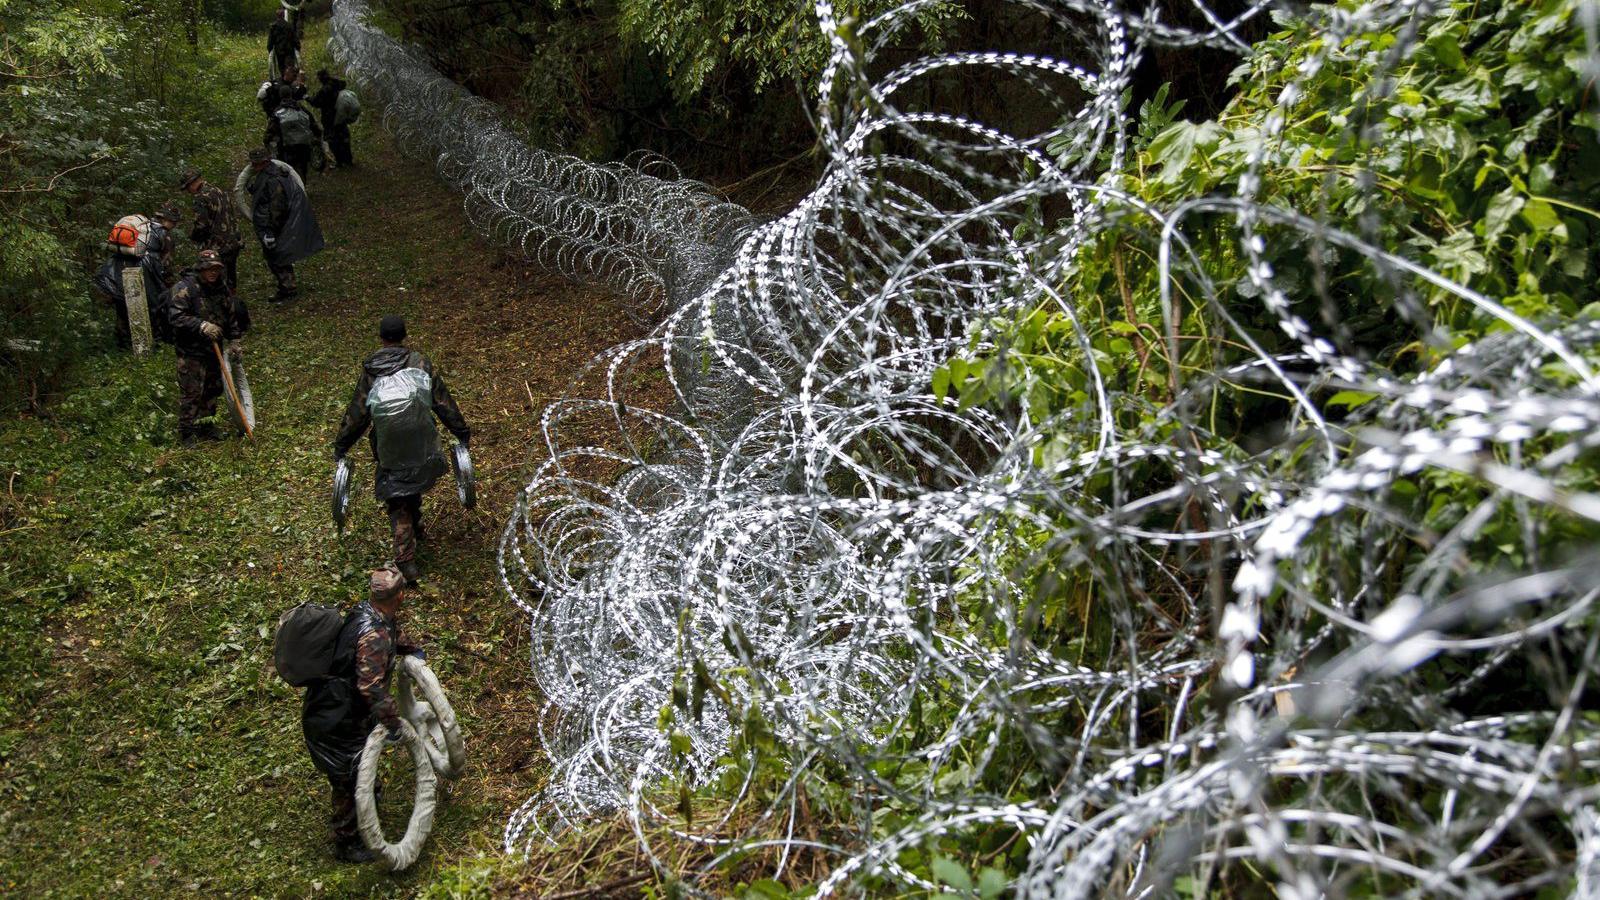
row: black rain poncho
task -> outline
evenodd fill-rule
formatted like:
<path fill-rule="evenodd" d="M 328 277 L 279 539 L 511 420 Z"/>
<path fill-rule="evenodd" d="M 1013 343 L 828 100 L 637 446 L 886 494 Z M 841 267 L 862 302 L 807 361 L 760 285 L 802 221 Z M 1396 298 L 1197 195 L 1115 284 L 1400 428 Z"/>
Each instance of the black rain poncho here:
<path fill-rule="evenodd" d="M 280 267 L 292 265 L 324 249 L 324 240 L 304 189 L 292 175 L 286 173 L 286 167 L 268 165 L 264 170 L 252 174 L 248 186 L 252 199 L 251 219 L 258 235 L 264 238 L 269 235 L 275 237 L 275 245 L 269 250 L 263 245 L 263 251 L 272 265 Z"/>
<path fill-rule="evenodd" d="M 304 699 L 302 723 L 306 745 L 316 767 L 325 774 L 340 778 L 353 777 L 357 759 L 375 722 L 372 708 L 356 687 L 356 655 L 362 634 L 377 629 L 395 630 L 368 603 L 361 603 L 349 612 L 338 636 L 329 676 L 308 686 Z"/>

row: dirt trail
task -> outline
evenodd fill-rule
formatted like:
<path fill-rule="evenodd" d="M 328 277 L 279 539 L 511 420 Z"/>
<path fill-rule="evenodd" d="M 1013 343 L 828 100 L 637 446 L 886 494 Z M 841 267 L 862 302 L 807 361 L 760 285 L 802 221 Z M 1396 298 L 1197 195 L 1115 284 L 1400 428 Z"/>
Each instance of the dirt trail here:
<path fill-rule="evenodd" d="M 457 711 L 472 734 L 473 769 L 458 790 L 460 800 L 473 809 L 475 822 L 447 815 L 430 856 L 435 866 L 449 861 L 459 850 L 497 840 L 503 816 L 527 798 L 538 757 L 530 729 L 539 702 L 529 683 L 522 622 L 497 582 L 494 560 L 501 531 L 536 453 L 537 423 L 546 402 L 563 394 L 573 376 L 599 351 L 643 334 L 616 299 L 599 290 L 575 284 L 506 255 L 471 230 L 461 211 L 460 198 L 431 176 L 426 164 L 405 158 L 374 125 L 358 141 L 358 167 L 312 178 L 311 190 L 330 248 L 303 267 L 303 300 L 268 312 L 254 343 L 267 346 L 277 334 L 304 329 L 326 333 L 338 406 L 345 402 L 363 356 L 376 347 L 376 323 L 383 314 L 396 311 L 407 318 L 411 345 L 433 357 L 474 431 L 473 452 L 479 478 L 479 506 L 471 514 L 457 506 L 450 483 L 442 481 L 425 502 L 431 545 L 423 550 L 423 595 L 415 603 L 418 625 L 434 637 L 433 659 L 448 656 Z M 355 528 L 370 542 L 383 546 L 387 521 L 369 496 L 370 466 L 365 441 L 354 452 L 361 481 L 354 508 Z M 325 503 L 326 481 L 296 502 L 316 506 Z M 338 414 L 331 409 L 324 440 L 330 439 Z"/>

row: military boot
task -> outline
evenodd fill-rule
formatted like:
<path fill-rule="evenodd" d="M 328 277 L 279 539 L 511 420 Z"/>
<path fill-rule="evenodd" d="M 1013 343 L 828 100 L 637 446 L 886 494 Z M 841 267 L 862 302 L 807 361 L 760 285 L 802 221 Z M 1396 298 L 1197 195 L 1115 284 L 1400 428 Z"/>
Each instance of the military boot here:
<path fill-rule="evenodd" d="M 364 843 L 358 838 L 352 841 L 342 842 L 336 845 L 334 855 L 338 861 L 359 864 L 371 863 L 377 859 L 377 854 L 364 845 Z"/>

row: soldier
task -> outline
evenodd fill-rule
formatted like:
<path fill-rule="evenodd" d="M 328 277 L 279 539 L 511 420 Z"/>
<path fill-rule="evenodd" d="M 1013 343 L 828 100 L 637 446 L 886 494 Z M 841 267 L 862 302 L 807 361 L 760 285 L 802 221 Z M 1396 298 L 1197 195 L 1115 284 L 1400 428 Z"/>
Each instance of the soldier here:
<path fill-rule="evenodd" d="M 359 837 L 355 793 L 360 754 L 372 729 L 380 722 L 387 727 L 391 741 L 399 738 L 400 719 L 397 706 L 387 687 L 396 654 L 424 656 L 423 651 L 407 640 L 397 621 L 404 593 L 403 576 L 390 564 L 370 574 L 368 599 L 349 612 L 337 637 L 329 677 L 311 683 L 305 695 L 302 718 L 303 734 L 313 762 L 329 781 L 332 797 L 331 826 L 336 859 L 363 864 L 376 858 Z"/>
<path fill-rule="evenodd" d="M 269 72 L 276 78 L 277 73 L 288 73 L 298 60 L 299 43 L 294 25 L 288 21 L 284 10 L 280 9 L 268 32 Z"/>
<path fill-rule="evenodd" d="M 222 392 L 222 376 L 215 346 L 226 339 L 229 352 L 243 356 L 240 340 L 249 327 L 248 311 L 242 302 L 236 300 L 226 284 L 224 264 L 214 249 L 200 252 L 195 273 L 183 279 L 171 290 L 167 313 L 177 357 L 177 379 L 180 393 L 178 427 L 180 441 L 190 446 L 200 439 L 215 440 L 220 438 L 213 425 L 196 426 L 197 419 L 214 416 L 216 400 Z"/>
<path fill-rule="evenodd" d="M 322 87 L 309 99 L 310 104 L 319 111 L 324 135 L 337 165 L 347 167 L 353 165 L 350 127 L 348 123 L 340 123 L 338 113 L 338 95 L 347 88 L 347 82 L 321 68 L 316 74 Z"/>
<path fill-rule="evenodd" d="M 249 156 L 252 170 L 245 187 L 251 198 L 251 220 L 262 245 L 264 257 L 277 282 L 276 300 L 281 302 L 293 299 L 298 293 L 293 265 L 321 250 L 325 244 L 304 190 L 289 169 L 273 165 L 272 151 L 265 147 L 251 149 Z"/>
<path fill-rule="evenodd" d="M 124 349 L 131 347 L 131 331 L 128 316 L 126 290 L 124 286 L 124 269 L 137 267 L 141 273 L 146 305 L 151 318 L 152 332 L 165 332 L 164 324 L 157 320 L 157 299 L 166 286 L 162 281 L 159 259 L 155 253 L 149 252 L 139 256 L 125 255 L 119 252 L 112 252 L 93 278 L 92 283 L 101 300 L 112 307 L 116 314 L 115 325 L 115 336 L 118 346 Z"/>
<path fill-rule="evenodd" d="M 307 97 L 308 88 L 305 82 L 304 74 L 298 67 L 291 65 L 284 70 L 281 78 L 273 77 L 262 83 L 257 93 L 257 100 L 266 116 L 270 118 L 279 105 L 281 91 L 286 88 L 290 90 L 297 101 L 303 100 Z"/>
<path fill-rule="evenodd" d="M 181 211 L 175 203 L 167 200 L 158 210 L 152 218 L 153 226 L 151 230 L 150 248 L 148 252 L 156 255 L 164 288 L 170 287 L 177 282 L 177 273 L 174 265 L 175 251 L 175 239 L 172 233 L 182 219 Z"/>
<path fill-rule="evenodd" d="M 279 105 L 268 121 L 264 139 L 264 144 L 278 147 L 278 157 L 292 166 L 301 177 L 302 182 L 307 178 L 316 147 L 322 142 L 323 134 L 314 117 L 298 103 L 293 90 L 286 86 L 279 86 Z"/>
<path fill-rule="evenodd" d="M 206 182 L 197 170 L 190 168 L 184 171 L 180 179 L 180 187 L 192 195 L 195 219 L 190 238 L 201 250 L 214 250 L 225 266 L 225 279 L 230 291 L 237 291 L 237 261 L 242 248 L 242 242 L 234 207 L 223 190 Z"/>
<path fill-rule="evenodd" d="M 294 35 L 294 43 L 297 54 L 303 43 L 305 20 L 304 10 L 305 0 L 280 0 L 280 4 Z"/>
<path fill-rule="evenodd" d="M 415 561 L 416 545 L 424 536 L 421 520 L 421 497 L 448 468 L 438 444 L 435 417 L 466 446 L 472 433 L 443 380 L 427 357 L 404 346 L 406 327 L 402 317 L 388 314 L 380 321 L 379 334 L 383 346 L 366 359 L 334 443 L 335 459 L 341 459 L 371 426 L 371 445 L 377 471 L 374 480 L 375 495 L 385 504 L 391 524 L 394 560 L 409 584 L 415 585 L 419 573 Z"/>

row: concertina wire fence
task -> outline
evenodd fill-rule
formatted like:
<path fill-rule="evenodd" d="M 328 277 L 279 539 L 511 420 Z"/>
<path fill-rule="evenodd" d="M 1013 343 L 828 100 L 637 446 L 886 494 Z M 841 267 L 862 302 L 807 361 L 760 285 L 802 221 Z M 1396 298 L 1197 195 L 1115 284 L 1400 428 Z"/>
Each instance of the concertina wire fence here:
<path fill-rule="evenodd" d="M 820 893 L 939 887 L 908 868 L 908 852 L 995 825 L 1021 834 L 1023 874 L 1009 885 L 1021 897 L 1149 896 L 1246 877 L 1301 899 L 1379 885 L 1391 895 L 1506 896 L 1575 882 L 1579 896 L 1600 896 L 1600 729 L 1580 706 L 1595 670 L 1600 569 L 1590 543 L 1560 553 L 1562 531 L 1600 523 L 1600 496 L 1566 476 L 1600 438 L 1600 381 L 1586 361 L 1600 349 L 1600 324 L 1578 320 L 1541 328 L 1400 253 L 1258 198 L 1259 180 L 1170 209 L 1141 207 L 1115 189 L 1129 150 L 1122 98 L 1140 55 L 1164 46 L 1234 46 L 1239 22 L 1269 12 L 1263 2 L 1230 21 L 1197 4 L 1212 29 L 1188 32 L 1095 0 L 1018 3 L 1088 46 L 1092 68 L 1026 52 L 945 53 L 880 64 L 895 27 L 929 5 L 913 2 L 846 32 L 830 2 L 814 8 L 832 47 L 816 107 L 825 174 L 789 214 L 764 222 L 651 156 L 605 166 L 529 147 L 498 112 L 369 24 L 361 0 L 339 0 L 331 47 L 402 148 L 435 163 L 479 230 L 553 269 L 614 288 L 655 331 L 602 355 L 540 421 L 544 460 L 521 495 L 501 545 L 504 587 L 530 618 L 532 670 L 548 702 L 535 724 L 552 766 L 547 786 L 509 817 L 506 850 L 524 849 L 596 816 L 625 812 L 650 863 L 689 889 L 723 861 L 761 851 L 777 878 L 804 853 L 827 857 Z M 989 324 L 1046 304 L 1074 323 L 1079 298 L 1059 294 L 1078 253 L 1100 229 L 1131 227 L 1104 212 L 1115 200 L 1162 234 L 1161 278 L 1196 290 L 1255 358 L 1220 371 L 1189 373 L 1169 404 L 1130 429 L 1117 414 L 1142 402 L 1087 368 L 1089 403 L 1046 423 L 934 395 L 929 383 L 948 359 L 997 350 Z M 1264 257 L 1265 233 L 1312 232 L 1398 274 L 1446 290 L 1508 326 L 1420 375 L 1397 377 L 1341 349 L 1339 335 L 1300 315 Z M 1260 301 L 1298 349 L 1269 355 L 1223 309 L 1184 233 L 1187 219 L 1231 215 Z M 1008 80 L 1065 109 L 1064 124 L 1027 135 L 958 111 L 922 107 L 918 83 L 952 70 Z M 1114 649 L 1107 663 L 1079 664 L 1071 647 L 1035 644 L 1028 604 L 1049 570 L 1087 579 Z M 1246 454 L 1184 419 L 1200 397 L 1245 389 L 1292 397 L 1292 423 L 1277 446 Z M 1479 488 L 1482 501 L 1445 534 L 1431 534 L 1390 495 L 1396 482 L 1446 471 Z M 1345 34 L 1393 32 L 1399 61 L 1434 3 L 1382 2 L 1310 12 L 1330 48 Z M 1526 666 L 1550 702 L 1492 716 L 1464 716 L 1451 705 L 1511 665 Z M 1523 518 L 1523 564 L 1511 572 L 1474 569 L 1486 521 L 1510 507 Z M 803 789 L 828 782 L 845 836 L 807 831 Z M 730 800 L 723 815 L 686 822 L 673 798 L 716 781 Z M 1332 383 L 1379 395 L 1335 425 L 1312 397 Z M 759 788 L 750 730 L 767 729 L 787 780 Z M 1417 666 L 1438 655 L 1465 660 L 1467 673 L 1442 692 L 1424 687 Z M 651 409 L 631 392 L 664 370 L 677 405 Z M 1043 235 L 1016 229 L 1043 203 L 1061 213 Z M 1285 113 L 1325 57 L 1312 57 L 1278 102 Z M 1250 164 L 1264 167 L 1282 117 L 1274 117 Z M 1061 138 L 1079 142 L 1074 167 L 1044 149 Z M 933 730 L 923 723 L 936 702 L 957 710 Z M 702 848 L 694 867 L 674 865 L 685 842 Z M 604 448 L 568 437 L 613 430 Z"/>

